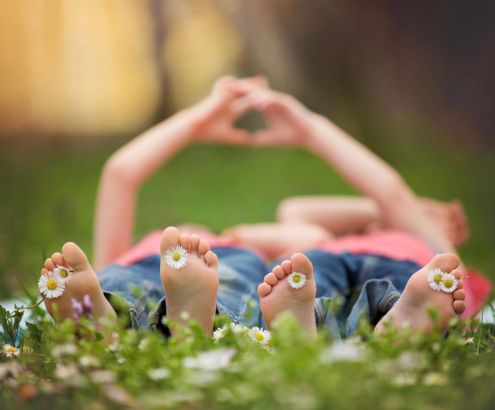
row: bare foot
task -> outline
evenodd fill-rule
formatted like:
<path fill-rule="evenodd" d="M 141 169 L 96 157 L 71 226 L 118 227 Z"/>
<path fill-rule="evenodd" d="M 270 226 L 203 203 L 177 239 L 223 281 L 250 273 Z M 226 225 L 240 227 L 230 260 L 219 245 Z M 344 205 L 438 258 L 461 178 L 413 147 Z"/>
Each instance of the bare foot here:
<path fill-rule="evenodd" d="M 72 268 L 74 272 L 66 284 L 62 295 L 51 299 L 42 294 L 43 299 L 48 312 L 57 321 L 61 321 L 74 318 L 73 300 L 81 304 L 85 298 L 89 298 L 91 306 L 91 315 L 95 322 L 96 326 L 101 328 L 100 324 L 102 319 L 107 318 L 111 320 L 116 320 L 116 314 L 112 307 L 105 297 L 101 288 L 100 283 L 85 254 L 75 243 L 67 242 L 62 248 L 62 252 L 57 252 L 45 261 L 44 267 L 41 271 L 41 275 L 47 275 L 58 266 L 68 267 Z"/>
<path fill-rule="evenodd" d="M 449 320 L 462 313 L 465 309 L 465 305 L 464 300 L 465 296 L 461 281 L 462 275 L 458 268 L 460 264 L 458 257 L 453 254 L 442 254 L 436 256 L 424 267 L 412 275 L 407 284 L 405 289 L 400 298 L 391 309 L 380 321 L 374 329 L 378 332 L 385 330 L 385 324 L 389 322 L 394 327 L 399 329 L 406 325 L 415 330 L 427 332 L 431 331 L 435 324 L 428 313 L 429 308 L 434 308 L 438 314 L 438 325 L 441 331 L 447 330 Z M 444 272 L 453 274 L 459 281 L 457 288 L 452 294 L 431 289 L 427 281 L 430 270 L 438 268 Z"/>
<path fill-rule="evenodd" d="M 207 241 L 200 239 L 198 235 L 182 234 L 176 227 L 167 227 L 163 233 L 160 246 L 162 257 L 160 274 L 166 297 L 167 318 L 176 323 L 186 324 L 182 314 L 184 312 L 188 313 L 190 319 L 198 321 L 208 335 L 213 332 L 213 322 L 216 310 L 216 299 L 219 281 L 217 272 L 218 260 L 216 254 L 211 251 Z M 172 248 L 180 246 L 189 252 L 185 265 L 179 269 L 174 269 L 164 260 L 163 256 Z"/>
<path fill-rule="evenodd" d="M 258 292 L 262 314 L 269 329 L 273 321 L 281 312 L 290 312 L 295 316 L 302 328 L 308 332 L 312 336 L 316 335 L 316 325 L 314 313 L 314 305 L 316 294 L 316 286 L 313 275 L 313 267 L 309 259 L 304 254 L 296 253 L 291 256 L 290 260 L 283 261 L 281 265 L 277 265 L 270 273 L 266 275 L 263 282 L 258 287 Z M 306 276 L 306 283 L 300 288 L 296 289 L 290 286 L 287 278 L 294 272 L 301 273 Z"/>
<path fill-rule="evenodd" d="M 466 216 L 461 202 L 456 200 L 449 202 L 442 202 L 427 198 L 423 198 L 421 201 L 421 205 L 426 212 L 437 221 L 455 246 L 460 246 L 468 239 L 469 233 Z"/>

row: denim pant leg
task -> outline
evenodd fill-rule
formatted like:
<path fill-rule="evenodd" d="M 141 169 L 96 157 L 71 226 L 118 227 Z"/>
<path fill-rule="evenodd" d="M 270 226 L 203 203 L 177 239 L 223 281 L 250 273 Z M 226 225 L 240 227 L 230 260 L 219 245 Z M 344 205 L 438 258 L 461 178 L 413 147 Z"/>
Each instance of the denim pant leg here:
<path fill-rule="evenodd" d="M 380 256 L 364 254 L 358 255 L 343 254 L 342 258 L 345 264 L 351 258 L 353 264 L 358 264 L 358 269 L 355 273 L 356 281 L 354 285 L 354 295 L 358 297 L 353 298 L 352 307 L 346 319 L 345 334 L 350 337 L 355 334 L 361 320 L 366 320 L 374 327 L 379 321 L 392 307 L 396 303 L 404 289 L 410 277 L 421 268 L 418 264 L 412 261 L 402 260 L 395 260 Z"/>
<path fill-rule="evenodd" d="M 163 289 L 160 278 L 160 255 L 152 255 L 128 266 L 113 264 L 107 266 L 98 273 L 100 283 L 105 295 L 117 312 L 121 313 L 122 308 L 127 308 L 130 318 L 130 323 L 133 328 L 139 328 L 146 327 L 148 323 L 148 317 L 152 305 L 156 303 L 164 297 Z"/>
<path fill-rule="evenodd" d="M 361 320 L 366 320 L 374 326 L 383 317 L 398 299 L 410 276 L 419 269 L 418 265 L 409 261 L 398 261 L 375 255 L 364 254 L 358 255 L 346 253 L 336 254 L 316 249 L 305 252 L 313 265 L 317 291 L 315 303 L 315 315 L 317 326 L 324 328 L 335 339 L 352 336 L 356 331 Z"/>
<path fill-rule="evenodd" d="M 257 291 L 257 286 L 263 281 L 264 277 L 269 271 L 267 266 L 261 258 L 252 252 L 241 248 L 226 247 L 222 248 L 212 248 L 219 258 L 219 287 L 217 299 L 217 313 L 226 314 L 236 323 L 240 323 L 246 326 L 263 326 L 262 318 Z"/>
<path fill-rule="evenodd" d="M 219 261 L 218 271 L 219 277 L 219 285 L 217 297 L 217 313 L 227 315 L 232 321 L 248 326 L 260 326 L 261 320 L 261 312 L 256 291 L 258 284 L 261 283 L 267 271 L 267 267 L 261 258 L 246 249 L 233 247 L 213 247 L 212 251 L 217 254 Z M 165 295 L 159 302 L 149 315 L 148 322 L 151 328 L 156 329 L 168 335 L 169 331 L 163 323 L 163 319 L 166 315 Z"/>

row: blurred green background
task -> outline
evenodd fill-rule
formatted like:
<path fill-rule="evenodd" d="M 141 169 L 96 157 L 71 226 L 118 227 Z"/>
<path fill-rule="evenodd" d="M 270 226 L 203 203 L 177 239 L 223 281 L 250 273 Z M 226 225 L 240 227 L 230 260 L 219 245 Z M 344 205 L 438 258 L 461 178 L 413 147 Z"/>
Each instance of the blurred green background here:
<path fill-rule="evenodd" d="M 464 203 L 471 227 L 471 238 L 460 251 L 466 262 L 495 277 L 495 255 L 492 249 L 495 237 L 493 178 L 495 169 L 494 119 L 495 57 L 493 52 L 495 4 L 487 1 L 471 5 L 461 1 L 441 1 L 426 5 L 388 1 L 371 2 L 279 0 L 262 1 L 166 0 L 17 1 L 0 0 L 0 278 L 0 298 L 20 293 L 19 280 L 32 284 L 45 256 L 58 249 L 65 240 L 77 241 L 91 255 L 93 213 L 98 176 L 106 158 L 117 148 L 150 125 L 205 96 L 215 79 L 224 74 L 247 75 L 265 73 L 273 87 L 293 94 L 311 108 L 326 115 L 397 168 L 417 193 L 443 200 L 458 198 Z M 273 220 L 277 203 L 287 195 L 354 193 L 333 171 L 304 151 L 295 149 L 254 150 L 215 146 L 195 146 L 179 154 L 145 185 L 141 191 L 135 236 L 165 225 L 187 222 L 205 223 L 218 230 L 237 223 Z"/>

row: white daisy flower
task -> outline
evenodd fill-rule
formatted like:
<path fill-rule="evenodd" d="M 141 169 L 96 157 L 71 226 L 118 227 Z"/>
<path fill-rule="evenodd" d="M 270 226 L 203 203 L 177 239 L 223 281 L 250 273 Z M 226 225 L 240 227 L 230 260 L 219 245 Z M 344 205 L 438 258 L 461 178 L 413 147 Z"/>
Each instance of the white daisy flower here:
<path fill-rule="evenodd" d="M 52 272 L 45 275 L 41 275 L 38 284 L 40 294 L 44 295 L 47 299 L 52 299 L 60 297 L 64 293 L 65 289 L 65 283 L 56 275 Z"/>
<path fill-rule="evenodd" d="M 268 342 L 270 341 L 271 337 L 271 333 L 267 330 L 262 329 L 258 327 L 254 327 L 249 330 L 249 336 L 254 340 L 264 345 L 269 343 Z"/>
<path fill-rule="evenodd" d="M 291 287 L 295 289 L 299 289 L 303 287 L 305 284 L 307 279 L 305 274 L 297 272 L 292 272 L 287 278 L 287 280 L 290 286 Z"/>
<path fill-rule="evenodd" d="M 458 285 L 458 281 L 454 276 L 454 275 L 447 273 L 442 274 L 442 279 L 440 283 L 440 287 L 443 292 L 447 293 L 451 293 L 455 291 Z"/>
<path fill-rule="evenodd" d="M 246 327 L 238 324 L 236 323 L 231 323 L 230 326 L 231 329 L 234 334 L 239 334 L 244 332 L 250 329 Z"/>
<path fill-rule="evenodd" d="M 430 270 L 427 281 L 429 285 L 432 289 L 436 291 L 440 291 L 441 289 L 440 283 L 441 283 L 444 272 L 438 268 L 435 268 Z"/>
<path fill-rule="evenodd" d="M 59 280 L 64 283 L 68 283 L 74 273 L 74 271 L 72 268 L 59 265 L 57 265 L 52 272 L 53 272 L 54 276 L 55 274 Z"/>
<path fill-rule="evenodd" d="M 166 379 L 170 377 L 171 373 L 168 369 L 162 367 L 160 368 L 152 369 L 147 372 L 149 378 L 155 381 L 158 381 Z"/>
<path fill-rule="evenodd" d="M 14 346 L 9 344 L 5 344 L 3 347 L 3 355 L 4 355 L 9 358 L 16 357 L 20 355 L 20 349 L 19 349 Z"/>
<path fill-rule="evenodd" d="M 226 335 L 227 331 L 227 326 L 223 326 L 223 327 L 216 329 L 213 333 L 213 339 L 217 341 L 224 337 Z"/>
<path fill-rule="evenodd" d="M 169 266 L 173 269 L 178 270 L 182 268 L 186 265 L 189 254 L 186 249 L 180 246 L 175 246 L 177 247 L 172 247 L 168 249 L 162 257 L 165 262 Z"/>

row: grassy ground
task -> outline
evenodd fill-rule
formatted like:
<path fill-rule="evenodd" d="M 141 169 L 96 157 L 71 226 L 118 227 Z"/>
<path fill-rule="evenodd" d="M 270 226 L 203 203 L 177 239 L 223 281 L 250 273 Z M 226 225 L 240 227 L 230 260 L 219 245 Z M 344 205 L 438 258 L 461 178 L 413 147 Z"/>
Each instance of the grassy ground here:
<path fill-rule="evenodd" d="M 363 327 L 364 339 L 333 343 L 322 334 L 318 340 L 310 343 L 289 320 L 281 320 L 268 347 L 253 340 L 246 334 L 229 333 L 217 343 L 192 330 L 184 335 L 181 342 L 165 341 L 157 334 L 120 330 L 114 344 L 107 349 L 96 339 L 75 340 L 71 323 L 56 329 L 40 312 L 37 324 L 31 327 L 25 339 L 24 349 L 17 359 L 0 358 L 0 400 L 3 408 L 87 408 L 261 409 L 327 409 L 379 408 L 388 409 L 490 408 L 493 400 L 495 330 L 489 326 L 479 327 L 458 323 L 447 340 L 437 333 L 427 337 L 392 332 L 375 338 Z M 92 218 L 98 175 L 106 157 L 124 141 L 108 141 L 104 144 L 86 141 L 36 144 L 1 144 L 0 149 L 0 185 L 2 189 L 0 212 L 0 297 L 21 294 L 19 280 L 33 289 L 44 256 L 58 249 L 65 240 L 75 240 L 91 254 Z M 137 219 L 136 238 L 154 228 L 184 222 L 205 223 L 218 230 L 235 223 L 273 220 L 276 204 L 284 197 L 301 194 L 353 193 L 343 181 L 318 160 L 299 150 L 276 150 L 252 151 L 223 147 L 194 147 L 178 156 L 142 189 Z M 472 228 L 471 242 L 460 252 L 466 261 L 494 278 L 495 256 L 492 250 L 495 222 L 492 213 L 495 202 L 487 180 L 495 169 L 490 153 L 475 154 L 412 146 L 402 148 L 394 143 L 393 152 L 387 146 L 377 150 L 399 170 L 418 193 L 441 199 L 461 198 L 465 204 Z"/>

